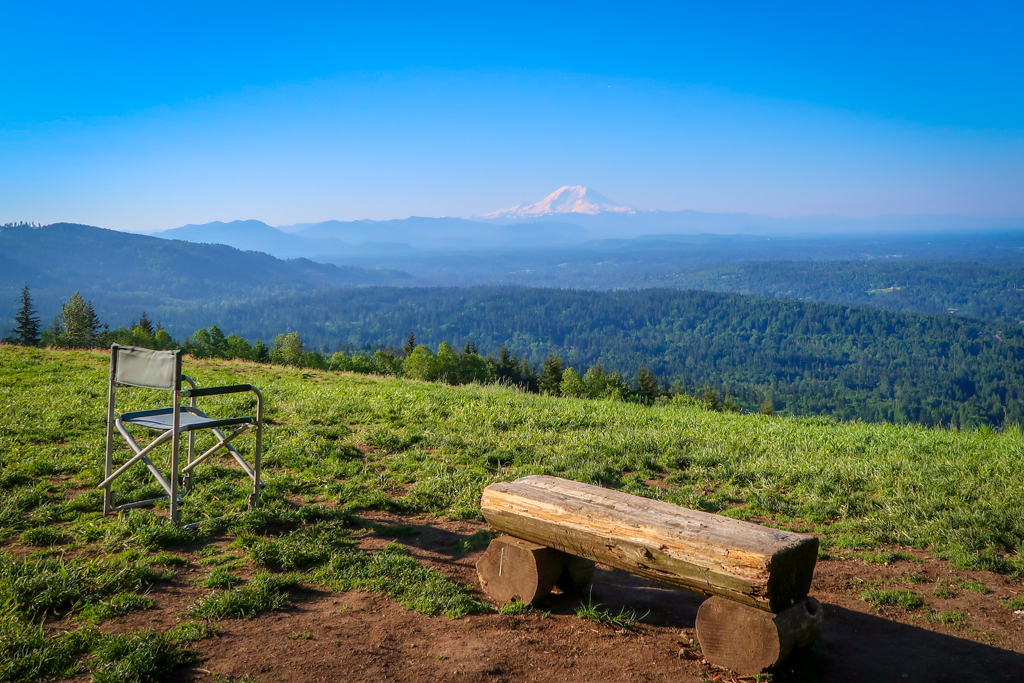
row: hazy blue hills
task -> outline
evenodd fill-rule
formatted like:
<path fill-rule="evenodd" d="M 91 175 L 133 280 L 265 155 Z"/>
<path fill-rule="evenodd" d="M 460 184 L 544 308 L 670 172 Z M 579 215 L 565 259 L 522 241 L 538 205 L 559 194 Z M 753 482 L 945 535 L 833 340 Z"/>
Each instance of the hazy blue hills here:
<path fill-rule="evenodd" d="M 29 283 L 41 314 L 50 317 L 58 310 L 59 303 L 77 291 L 94 300 L 100 314 L 119 324 L 128 310 L 144 307 L 151 311 L 186 303 L 237 300 L 308 291 L 328 287 L 396 283 L 413 279 L 408 274 L 391 270 L 378 270 L 319 263 L 304 259 L 281 260 L 267 254 L 225 246 L 164 239 L 80 225 L 62 223 L 39 228 L 21 227 L 0 228 L 0 314 L 5 319 L 13 315 L 17 293 L 24 281 Z"/>
<path fill-rule="evenodd" d="M 309 224 L 298 224 L 276 228 L 255 220 L 194 224 L 155 233 L 156 237 L 201 243 L 222 244 L 245 250 L 261 251 L 282 258 L 298 257 L 340 259 L 425 252 L 424 258 L 432 258 L 437 251 L 474 251 L 484 249 L 531 248 L 584 243 L 593 236 L 581 226 L 553 221 L 532 222 L 515 225 L 497 225 L 460 218 L 444 218 L 411 217 L 406 219 L 387 220 L 331 221 Z"/>
<path fill-rule="evenodd" d="M 227 245 L 241 250 L 262 252 L 282 258 L 309 257 L 344 254 L 349 251 L 348 245 L 339 240 L 331 238 L 319 238 L 288 234 L 257 220 L 240 220 L 225 223 L 220 221 L 199 225 L 190 224 L 185 226 L 156 233 L 154 236 L 165 239 L 182 240 L 197 243 Z"/>

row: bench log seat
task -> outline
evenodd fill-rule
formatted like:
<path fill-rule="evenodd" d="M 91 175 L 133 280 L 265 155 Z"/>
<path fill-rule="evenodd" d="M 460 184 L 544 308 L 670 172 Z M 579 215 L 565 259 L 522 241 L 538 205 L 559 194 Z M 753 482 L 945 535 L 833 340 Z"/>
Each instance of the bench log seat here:
<path fill-rule="evenodd" d="M 698 613 L 696 628 L 707 661 L 749 675 L 777 665 L 792 649 L 809 644 L 820 635 L 822 612 L 819 602 L 808 596 L 818 552 L 817 537 L 789 532 L 561 478 L 537 475 L 485 487 L 481 502 L 482 514 L 492 528 L 504 534 L 493 541 L 476 566 L 483 589 L 496 601 L 505 602 L 517 597 L 527 603 L 543 598 L 556 584 L 565 591 L 578 591 L 589 582 L 595 561 L 650 579 L 711 596 Z"/>

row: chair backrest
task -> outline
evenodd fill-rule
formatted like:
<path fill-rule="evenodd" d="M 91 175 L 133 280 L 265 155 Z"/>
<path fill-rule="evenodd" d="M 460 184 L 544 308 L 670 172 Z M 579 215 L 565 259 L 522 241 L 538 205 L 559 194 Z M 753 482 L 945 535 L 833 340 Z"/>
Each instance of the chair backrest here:
<path fill-rule="evenodd" d="M 111 348 L 111 371 L 113 381 L 119 385 L 165 390 L 173 390 L 180 389 L 181 375 L 181 350 L 160 351 L 114 344 Z"/>

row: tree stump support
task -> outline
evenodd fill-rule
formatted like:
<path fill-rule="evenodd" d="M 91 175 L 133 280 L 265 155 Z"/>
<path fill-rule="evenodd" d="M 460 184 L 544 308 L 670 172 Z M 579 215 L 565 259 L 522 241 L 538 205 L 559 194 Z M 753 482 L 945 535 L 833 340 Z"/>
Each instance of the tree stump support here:
<path fill-rule="evenodd" d="M 786 609 L 774 614 L 716 596 L 708 599 L 700 606 L 696 620 L 696 631 L 705 659 L 714 665 L 733 670 L 742 676 L 753 676 L 776 667 L 794 650 L 811 645 L 820 637 L 823 621 L 823 607 L 814 597 L 805 597 Z"/>

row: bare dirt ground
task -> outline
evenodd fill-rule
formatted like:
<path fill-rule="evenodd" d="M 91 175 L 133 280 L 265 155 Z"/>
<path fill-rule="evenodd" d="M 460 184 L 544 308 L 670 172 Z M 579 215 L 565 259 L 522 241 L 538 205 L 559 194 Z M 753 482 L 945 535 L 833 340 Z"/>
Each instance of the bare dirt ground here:
<path fill-rule="evenodd" d="M 339 594 L 305 590 L 297 595 L 295 607 L 249 620 L 222 620 L 223 633 L 196 644 L 202 659 L 181 673 L 181 680 L 210 681 L 250 676 L 261 682 L 376 681 L 683 681 L 734 680 L 730 673 L 707 665 L 692 644 L 694 621 L 702 597 L 655 584 L 598 565 L 591 598 L 616 613 L 622 607 L 648 613 L 635 633 L 584 620 L 574 614 L 580 598 L 554 594 L 538 607 L 546 612 L 519 616 L 492 614 L 452 620 L 444 616 L 428 617 L 406 610 L 387 598 L 359 592 Z M 921 561 L 876 565 L 853 558 L 825 560 L 818 563 L 812 592 L 826 607 L 826 633 L 816 646 L 791 658 L 775 676 L 775 681 L 1024 682 L 1024 620 L 999 602 L 1024 593 L 1022 584 L 992 573 L 958 571 L 918 550 L 913 552 Z M 380 547 L 393 540 L 407 546 L 418 559 L 465 585 L 477 587 L 474 565 L 481 552 L 457 553 L 455 543 L 485 526 L 481 523 L 370 514 L 362 518 L 377 525 L 364 536 L 364 546 Z M 153 592 L 157 607 L 105 625 L 106 629 L 171 628 L 185 606 L 205 592 L 188 583 L 206 570 L 193 564 L 171 585 Z M 908 612 L 896 606 L 877 610 L 858 596 L 865 584 L 888 581 L 897 587 L 910 588 L 926 599 L 926 608 Z M 971 579 L 982 581 L 992 592 L 980 594 L 960 589 L 944 599 L 933 594 L 934 589 Z M 939 612 L 963 612 L 962 622 L 951 626 L 937 621 Z M 404 526 L 401 534 L 389 534 L 388 526 Z M 419 532 L 410 536 L 409 524 Z"/>

